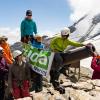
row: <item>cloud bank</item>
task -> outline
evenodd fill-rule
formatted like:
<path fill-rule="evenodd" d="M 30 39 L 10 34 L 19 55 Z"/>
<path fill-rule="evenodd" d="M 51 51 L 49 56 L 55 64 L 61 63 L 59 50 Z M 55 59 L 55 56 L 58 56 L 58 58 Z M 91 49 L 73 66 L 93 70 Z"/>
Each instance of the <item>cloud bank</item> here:
<path fill-rule="evenodd" d="M 70 16 L 70 18 L 73 22 L 74 21 L 78 19 L 83 16 L 83 15 L 87 13 L 95 15 L 94 14 L 100 13 L 100 0 L 68 0 L 69 2 L 69 4 L 71 8 L 72 12 Z"/>
<path fill-rule="evenodd" d="M 68 0 L 70 6 L 70 10 L 71 8 L 72 12 L 70 12 L 70 21 L 73 22 L 74 22 L 86 14 L 89 14 L 88 17 L 78 24 L 77 27 L 76 36 L 77 34 L 76 38 L 78 36 L 82 36 L 84 35 L 91 24 L 91 23 L 93 16 L 99 13 L 100 13 L 100 0 Z M 0 35 L 4 35 L 8 37 L 9 39 L 9 43 L 11 44 L 17 41 L 20 41 L 20 32 L 19 28 L 11 29 L 13 28 L 7 27 L 0 27 Z M 49 36 L 55 33 L 52 33 L 52 30 L 45 30 L 45 32 L 41 32 L 42 35 L 44 35 L 44 34 Z M 94 30 L 93 33 L 97 32 L 100 28 L 100 24 L 98 24 Z"/>
<path fill-rule="evenodd" d="M 77 25 L 77 29 L 78 28 L 76 32 L 76 34 L 79 33 L 80 35 L 80 36 L 84 34 L 87 30 L 91 24 L 91 23 L 93 16 L 94 16 L 99 13 L 100 13 L 100 0 L 67 0 L 69 1 L 69 5 L 70 5 L 72 11 L 70 15 L 70 19 L 73 23 L 74 22 L 84 15 L 85 14 L 87 14 L 88 12 L 89 16 L 87 18 Z M 91 60 L 91 58 L 88 58 L 81 61 L 81 66 L 87 67 L 90 68 Z M 100 48 L 99 43 L 100 45 L 100 40 L 94 40 L 94 44 L 98 52 L 100 53 Z M 94 34 L 100 30 L 100 22 L 95 28 L 92 33 L 93 34 Z M 74 33 L 73 35 L 75 35 Z"/>
<path fill-rule="evenodd" d="M 78 38 L 84 35 L 87 31 L 89 27 L 92 23 L 92 18 L 96 15 L 100 13 L 100 0 L 68 0 L 69 2 L 70 8 L 72 11 L 70 15 L 70 18 L 71 22 L 75 22 L 76 21 L 86 14 L 88 14 L 88 16 L 76 26 L 77 28 L 76 35 L 74 32 L 75 37 L 79 37 Z M 92 35 L 96 33 L 100 30 L 100 23 L 98 24 L 97 24 L 93 31 L 91 32 L 91 36 Z"/>
<path fill-rule="evenodd" d="M 0 36 L 2 36 L 3 35 L 8 37 L 8 41 L 11 45 L 12 44 L 16 42 L 20 41 L 20 33 L 19 28 L 11 29 L 13 28 L 7 27 L 0 27 Z"/>

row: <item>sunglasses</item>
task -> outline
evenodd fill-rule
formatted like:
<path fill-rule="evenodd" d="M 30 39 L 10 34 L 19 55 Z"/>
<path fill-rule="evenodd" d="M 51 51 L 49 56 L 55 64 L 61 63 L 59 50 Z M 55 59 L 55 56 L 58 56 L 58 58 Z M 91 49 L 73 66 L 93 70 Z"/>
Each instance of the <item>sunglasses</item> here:
<path fill-rule="evenodd" d="M 33 16 L 31 15 L 26 15 L 29 16 Z"/>

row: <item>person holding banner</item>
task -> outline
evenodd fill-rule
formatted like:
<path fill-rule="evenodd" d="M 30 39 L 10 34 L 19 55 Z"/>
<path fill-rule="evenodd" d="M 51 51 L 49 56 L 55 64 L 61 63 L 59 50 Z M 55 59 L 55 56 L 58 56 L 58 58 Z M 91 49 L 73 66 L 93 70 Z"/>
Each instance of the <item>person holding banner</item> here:
<path fill-rule="evenodd" d="M 37 27 L 35 21 L 32 20 L 32 11 L 31 10 L 27 10 L 26 13 L 26 17 L 21 23 L 21 29 L 20 27 L 21 33 L 21 42 L 27 43 L 29 38 L 33 38 L 34 35 L 37 34 Z"/>
<path fill-rule="evenodd" d="M 65 29 L 61 30 L 61 37 L 57 37 L 52 40 L 51 39 L 50 47 L 53 52 L 55 52 L 54 60 L 56 64 L 55 67 L 56 68 L 51 68 L 50 75 L 51 77 L 50 81 L 53 85 L 56 90 L 60 91 L 60 93 L 65 93 L 65 89 L 62 87 L 60 85 L 58 81 L 58 79 L 60 75 L 60 73 L 63 68 L 63 60 L 62 55 L 64 51 L 67 47 L 67 46 L 71 45 L 72 46 L 80 47 L 85 45 L 84 44 L 72 41 L 68 39 L 68 38 L 70 34 L 70 29 L 68 28 L 63 28 Z"/>
<path fill-rule="evenodd" d="M 10 66 L 8 78 L 8 87 L 14 98 L 15 99 L 27 97 L 30 97 L 30 95 L 29 91 L 31 78 L 30 77 L 30 69 L 31 65 L 26 61 L 25 60 L 24 58 L 23 60 L 22 52 L 18 50 L 15 50 L 13 53 L 14 60 L 15 60 L 13 64 Z"/>
<path fill-rule="evenodd" d="M 32 46 L 37 48 L 40 49 L 44 49 L 44 44 L 42 42 L 42 37 L 38 35 L 36 35 L 35 37 L 34 35 L 34 40 L 30 40 L 32 41 L 31 44 Z"/>
<path fill-rule="evenodd" d="M 31 74 L 33 77 L 33 82 L 34 82 L 32 87 L 35 89 L 35 92 L 41 92 L 43 88 L 42 83 L 43 78 L 42 75 L 39 74 L 32 70 L 31 73 Z M 39 50 L 45 49 L 44 48 L 44 44 L 42 44 L 42 37 L 38 35 L 37 34 L 34 38 L 34 39 L 31 45 Z M 34 78 L 34 76 L 35 76 L 35 77 Z"/>

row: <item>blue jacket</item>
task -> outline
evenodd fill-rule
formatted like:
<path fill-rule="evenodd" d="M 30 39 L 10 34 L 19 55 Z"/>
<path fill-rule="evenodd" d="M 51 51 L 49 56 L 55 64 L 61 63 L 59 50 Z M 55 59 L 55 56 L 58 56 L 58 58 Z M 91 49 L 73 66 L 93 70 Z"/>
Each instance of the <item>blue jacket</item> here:
<path fill-rule="evenodd" d="M 31 45 L 36 48 L 40 49 L 44 49 L 44 44 L 36 41 L 35 41 L 35 39 Z"/>
<path fill-rule="evenodd" d="M 31 19 L 29 19 L 25 18 L 21 23 L 21 37 L 23 37 L 27 35 L 33 35 L 37 33 L 37 27 L 35 22 Z"/>

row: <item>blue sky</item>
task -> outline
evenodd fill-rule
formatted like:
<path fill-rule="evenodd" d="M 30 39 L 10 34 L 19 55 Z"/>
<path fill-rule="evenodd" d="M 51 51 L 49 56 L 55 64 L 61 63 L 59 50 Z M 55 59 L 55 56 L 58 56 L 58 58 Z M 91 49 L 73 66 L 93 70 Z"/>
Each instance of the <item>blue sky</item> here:
<path fill-rule="evenodd" d="M 43 35 L 48 35 L 50 36 L 55 34 L 59 32 L 64 27 L 66 27 L 72 25 L 73 23 L 74 22 L 79 19 L 84 15 L 88 13 L 89 11 L 98 12 L 96 11 L 100 12 L 100 6 L 98 2 L 98 0 L 0 0 L 0 35 L 5 35 L 10 39 L 8 39 L 10 43 L 13 43 L 20 40 L 20 30 L 19 30 L 21 22 L 25 17 L 25 13 L 27 9 L 31 9 L 33 12 L 33 21 L 34 19 L 37 25 L 38 33 Z M 87 20 L 81 23 L 80 22 L 78 26 L 77 24 L 78 29 L 77 27 L 76 35 L 72 35 L 75 36 L 78 34 L 78 33 L 82 35 L 82 33 L 85 33 L 89 25 L 89 19 L 87 19 Z"/>
<path fill-rule="evenodd" d="M 33 19 L 36 21 L 38 29 L 38 32 L 50 31 L 53 32 L 57 31 L 63 27 L 69 25 L 70 25 L 71 22 L 70 21 L 69 16 L 71 12 L 71 10 L 69 4 L 67 0 L 1 0 L 0 3 L 0 27 L 8 27 L 13 28 L 20 27 L 20 24 L 23 19 L 25 16 L 25 12 L 27 9 L 31 9 L 33 12 Z"/>

